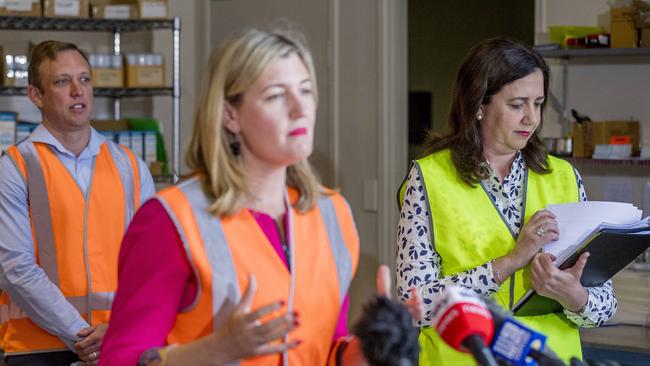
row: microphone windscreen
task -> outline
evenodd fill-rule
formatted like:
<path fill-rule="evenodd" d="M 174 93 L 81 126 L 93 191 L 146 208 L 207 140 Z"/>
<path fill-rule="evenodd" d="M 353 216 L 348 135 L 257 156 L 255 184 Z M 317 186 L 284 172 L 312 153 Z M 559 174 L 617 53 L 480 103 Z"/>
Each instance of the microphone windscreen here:
<path fill-rule="evenodd" d="M 364 304 L 362 315 L 358 322 L 353 326 L 353 333 L 359 338 L 362 351 L 369 365 L 380 366 L 414 366 L 418 364 L 419 348 L 418 338 L 419 330 L 412 325 L 413 320 L 407 309 L 401 304 L 383 296 L 377 296 Z"/>

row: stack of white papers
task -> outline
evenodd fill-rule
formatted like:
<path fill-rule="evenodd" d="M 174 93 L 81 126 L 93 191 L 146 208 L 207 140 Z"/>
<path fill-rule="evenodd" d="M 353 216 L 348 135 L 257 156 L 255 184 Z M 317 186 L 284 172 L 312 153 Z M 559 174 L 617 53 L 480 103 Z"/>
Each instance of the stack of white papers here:
<path fill-rule="evenodd" d="M 559 229 L 559 240 L 545 244 L 543 250 L 556 256 L 556 266 L 562 263 L 589 237 L 603 228 L 629 229 L 649 226 L 650 217 L 641 219 L 642 211 L 630 203 L 595 201 L 548 205 L 547 209 L 555 214 Z"/>

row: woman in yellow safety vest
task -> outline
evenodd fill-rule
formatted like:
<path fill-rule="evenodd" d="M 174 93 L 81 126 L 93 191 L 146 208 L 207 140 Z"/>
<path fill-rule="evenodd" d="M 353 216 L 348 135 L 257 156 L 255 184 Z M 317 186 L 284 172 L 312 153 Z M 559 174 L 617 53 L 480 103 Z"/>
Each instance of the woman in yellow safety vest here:
<path fill-rule="evenodd" d="M 616 311 L 617 303 L 610 280 L 600 287 L 585 288 L 579 282 L 588 254 L 583 255 L 572 268 L 560 270 L 554 266 L 552 255 L 539 253 L 543 245 L 557 239 L 560 235 L 554 215 L 544 209 L 548 204 L 585 201 L 586 197 L 580 175 L 568 162 L 548 155 L 539 136 L 544 108 L 548 97 L 549 67 L 537 52 L 518 41 L 506 38 L 494 38 L 479 43 L 466 56 L 460 68 L 454 85 L 449 119 L 450 133 L 444 137 L 429 139 L 429 155 L 413 162 L 400 193 L 401 213 L 398 231 L 396 275 L 399 296 L 404 300 L 410 299 L 409 287 L 415 286 L 425 300 L 425 317 L 420 322 L 421 365 L 474 365 L 472 358 L 447 346 L 431 327 L 431 300 L 447 285 L 453 284 L 468 287 L 485 297 L 491 297 L 504 307 L 509 309 L 531 287 L 542 295 L 556 300 L 564 307 L 561 312 L 518 318 L 548 336 L 548 344 L 563 359 L 582 356 L 578 327 L 595 327 L 610 319 Z"/>

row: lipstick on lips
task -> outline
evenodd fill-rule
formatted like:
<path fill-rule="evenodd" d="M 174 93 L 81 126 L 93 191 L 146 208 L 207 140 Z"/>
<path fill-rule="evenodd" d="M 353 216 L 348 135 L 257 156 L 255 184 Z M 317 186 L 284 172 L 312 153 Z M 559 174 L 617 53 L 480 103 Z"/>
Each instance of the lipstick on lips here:
<path fill-rule="evenodd" d="M 515 133 L 523 137 L 530 137 L 528 136 L 532 135 L 532 131 L 515 131 Z"/>
<path fill-rule="evenodd" d="M 304 128 L 297 128 L 291 131 L 290 130 L 289 136 L 298 136 L 302 135 L 307 134 L 307 129 L 303 127 Z"/>

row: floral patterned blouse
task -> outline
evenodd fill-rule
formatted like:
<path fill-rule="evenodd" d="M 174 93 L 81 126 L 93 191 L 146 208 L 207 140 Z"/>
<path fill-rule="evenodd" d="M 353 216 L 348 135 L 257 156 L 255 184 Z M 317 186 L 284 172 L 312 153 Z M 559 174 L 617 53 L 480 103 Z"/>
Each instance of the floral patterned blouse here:
<path fill-rule="evenodd" d="M 432 305 L 430 297 L 439 292 L 447 285 L 458 285 L 468 287 L 481 296 L 488 297 L 495 293 L 498 289 L 490 261 L 464 272 L 441 278 L 441 263 L 442 259 L 435 249 L 431 232 L 428 208 L 426 204 L 423 179 L 414 165 L 409 172 L 403 205 L 401 209 L 398 229 L 396 271 L 397 275 L 397 289 L 400 299 L 405 302 L 410 296 L 408 290 L 415 286 L 422 295 L 425 306 L 425 318 L 417 323 L 421 326 L 431 326 Z M 494 172 L 481 183 L 515 235 L 518 235 L 522 225 L 523 189 L 526 166 L 523 156 L 518 152 L 512 164 L 510 173 L 501 184 Z M 589 295 L 588 304 L 581 313 L 574 313 L 564 309 L 564 313 L 570 321 L 581 327 L 596 327 L 610 319 L 616 313 L 617 303 L 611 280 L 600 286 L 587 288 Z M 579 173 L 574 168 L 581 201 L 586 201 L 586 194 Z"/>

